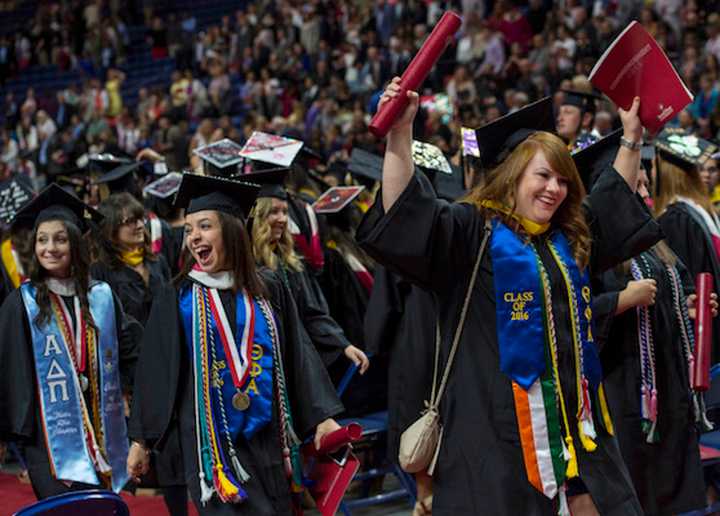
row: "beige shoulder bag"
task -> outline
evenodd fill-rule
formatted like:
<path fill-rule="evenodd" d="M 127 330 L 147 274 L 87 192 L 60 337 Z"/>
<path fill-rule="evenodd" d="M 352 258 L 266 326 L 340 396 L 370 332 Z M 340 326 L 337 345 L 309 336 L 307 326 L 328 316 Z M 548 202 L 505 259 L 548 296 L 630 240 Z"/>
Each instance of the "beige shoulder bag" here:
<path fill-rule="evenodd" d="M 426 408 L 421 415 L 401 436 L 399 451 L 399 464 L 405 472 L 412 473 L 427 470 L 428 475 L 432 475 L 435 467 L 442 439 L 443 428 L 439 420 L 439 404 L 445 389 L 448 378 L 462 332 L 471 296 L 487 242 L 491 233 L 491 223 L 486 219 L 483 238 L 479 251 L 465 298 L 458 325 L 456 329 L 451 349 L 439 388 L 437 390 L 437 382 L 441 337 L 439 314 L 436 323 L 436 336 L 433 381 L 430 401 L 425 401 Z"/>

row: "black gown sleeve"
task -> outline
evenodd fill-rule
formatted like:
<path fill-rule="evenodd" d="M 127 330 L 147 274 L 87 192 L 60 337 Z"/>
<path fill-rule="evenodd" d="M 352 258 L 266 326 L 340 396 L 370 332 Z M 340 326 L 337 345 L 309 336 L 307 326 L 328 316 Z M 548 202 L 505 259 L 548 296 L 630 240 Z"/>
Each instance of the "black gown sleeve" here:
<path fill-rule="evenodd" d="M 640 197 L 632 192 L 625 180 L 612 166 L 608 166 L 604 171 L 584 201 L 585 215 L 592 235 L 591 270 L 597 275 L 639 254 L 662 239 L 662 230 Z"/>
<path fill-rule="evenodd" d="M 290 273 L 288 276 L 301 321 L 311 340 L 320 353 L 324 363 L 328 365 L 335 361 L 341 351 L 350 344 L 342 329 L 330 315 L 326 300 L 315 278 L 306 270 Z"/>
<path fill-rule="evenodd" d="M 438 291 L 454 288 L 457 275 L 465 273 L 471 268 L 483 226 L 482 220 L 474 206 L 463 203 L 450 203 L 437 199 L 431 188 L 426 187 L 414 176 L 406 188 L 387 213 L 383 209 L 380 192 L 377 196 L 378 201 L 367 212 L 357 230 L 356 238 L 370 256 L 393 272 L 423 287 Z"/>
<path fill-rule="evenodd" d="M 2 334 L 0 341 L 0 441 L 8 440 L 14 437 L 31 438 L 34 431 L 35 392 L 36 394 L 34 362 L 32 355 L 30 330 L 20 290 L 16 289 L 10 293 L 0 308 L 0 330 Z"/>
<path fill-rule="evenodd" d="M 385 350 L 394 341 L 403 312 L 403 305 L 396 276 L 382 266 L 378 266 L 375 271 L 374 282 L 364 321 L 365 342 L 367 351 L 375 355 Z"/>
<path fill-rule="evenodd" d="M 141 324 L 124 311 L 120 300 L 114 292 L 113 298 L 115 313 L 117 340 L 118 338 L 118 353 L 120 377 L 122 389 L 124 393 L 132 393 L 136 367 L 139 356 L 140 344 L 143 337 L 143 328 Z"/>
<path fill-rule="evenodd" d="M 707 239 L 703 230 L 692 217 L 676 206 L 670 206 L 661 216 L 658 220 L 666 237 L 666 241 L 673 251 L 682 262 L 692 277 L 701 272 L 713 272 L 713 265 L 709 254 L 715 250 L 708 250 L 706 244 Z"/>
<path fill-rule="evenodd" d="M 315 350 L 299 318 L 295 304 L 289 291 L 277 277 L 268 271 L 263 271 L 263 278 L 270 292 L 270 298 L 279 326 L 280 338 L 286 382 L 295 429 L 302 438 L 311 434 L 319 423 L 342 412 L 344 408 L 337 395 L 319 355 Z"/>
<path fill-rule="evenodd" d="M 176 291 L 172 285 L 166 285 L 156 294 L 144 333 L 135 375 L 134 392 L 128 431 L 131 439 L 148 441 L 154 443 L 162 438 L 170 424 L 174 411 L 181 365 L 181 358 L 183 338 L 178 311 Z"/>

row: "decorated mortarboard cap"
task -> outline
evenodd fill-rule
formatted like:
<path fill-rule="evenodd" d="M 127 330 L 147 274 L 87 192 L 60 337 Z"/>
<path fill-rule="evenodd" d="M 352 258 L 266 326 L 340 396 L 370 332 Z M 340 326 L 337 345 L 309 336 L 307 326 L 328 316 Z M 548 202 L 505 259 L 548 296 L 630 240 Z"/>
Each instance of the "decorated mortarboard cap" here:
<path fill-rule="evenodd" d="M 233 178 L 238 181 L 247 182 L 260 185 L 260 189 L 256 198 L 275 198 L 283 200 L 287 200 L 288 196 L 287 192 L 284 187 L 284 182 L 289 170 L 286 168 L 274 168 L 254 172 L 249 174 L 238 175 Z"/>
<path fill-rule="evenodd" d="M 255 130 L 238 154 L 243 158 L 255 161 L 265 162 L 277 167 L 289 167 L 303 147 L 304 143 L 300 140 L 257 131 Z"/>
<path fill-rule="evenodd" d="M 28 176 L 21 174 L 15 174 L 0 183 L 0 222 L 5 225 L 10 224 L 13 220 L 20 209 L 32 200 L 33 196 L 33 189 Z"/>
<path fill-rule="evenodd" d="M 601 95 L 591 92 L 586 92 L 568 89 L 563 89 L 561 90 L 564 94 L 562 105 L 568 105 L 578 107 L 583 112 L 589 112 L 594 113 L 596 109 L 596 101 L 602 99 Z"/>
<path fill-rule="evenodd" d="M 572 156 L 579 174 L 583 182 L 587 192 L 591 191 L 592 186 L 605 168 L 608 165 L 614 162 L 620 144 L 620 140 L 622 133 L 622 129 L 617 129 L 608 135 L 581 150 L 574 152 Z"/>
<path fill-rule="evenodd" d="M 88 206 L 77 197 L 53 182 L 40 192 L 37 196 L 18 211 L 13 221 L 15 223 L 25 223 L 36 226 L 43 222 L 54 220 L 60 220 L 73 223 L 84 233 L 89 229 L 91 222 L 96 224 L 102 221 L 102 215 L 92 208 Z"/>
<path fill-rule="evenodd" d="M 439 147 L 429 143 L 414 140 L 412 143 L 412 158 L 416 166 L 434 172 L 441 172 L 448 175 L 452 175 L 452 171 L 449 162 Z"/>
<path fill-rule="evenodd" d="M 204 176 L 184 173 L 174 203 L 175 208 L 184 208 L 186 215 L 205 210 L 219 211 L 242 219 L 246 218 L 256 199 L 260 186 L 255 184 L 217 177 Z"/>
<path fill-rule="evenodd" d="M 673 164 L 686 171 L 695 171 L 698 165 L 702 164 L 718 150 L 717 146 L 711 142 L 691 134 L 681 128 L 666 128 L 655 138 L 655 145 L 657 152 L 661 158 Z"/>
<path fill-rule="evenodd" d="M 204 172 L 209 176 L 218 176 L 227 177 L 237 174 L 238 164 L 242 162 L 243 158 L 240 154 L 242 147 L 232 140 L 226 138 L 196 149 L 192 153 L 201 158 L 203 165 Z"/>
<path fill-rule="evenodd" d="M 167 199 L 176 194 L 179 189 L 183 174 L 176 172 L 171 172 L 162 176 L 158 179 L 150 183 L 144 187 L 143 192 L 144 196 L 151 196 L 160 199 Z"/>
<path fill-rule="evenodd" d="M 134 162 L 131 158 L 110 153 L 92 153 L 90 154 L 85 154 L 79 157 L 76 162 L 77 168 L 88 168 L 90 173 L 104 173 L 123 165 Z"/>
<path fill-rule="evenodd" d="M 376 181 L 382 181 L 383 159 L 382 157 L 359 148 L 353 148 L 348 166 L 349 172 L 353 175 L 358 176 Z"/>
<path fill-rule="evenodd" d="M 317 214 L 335 214 L 340 212 L 351 204 L 364 189 L 364 186 L 337 186 L 331 188 L 325 192 L 313 203 L 312 207 Z"/>
<path fill-rule="evenodd" d="M 477 129 L 476 134 L 482 166 L 487 170 L 496 166 L 500 163 L 521 143 L 529 136 L 538 131 L 555 132 L 555 119 L 551 97 L 545 97 L 514 112 L 506 115 Z"/>

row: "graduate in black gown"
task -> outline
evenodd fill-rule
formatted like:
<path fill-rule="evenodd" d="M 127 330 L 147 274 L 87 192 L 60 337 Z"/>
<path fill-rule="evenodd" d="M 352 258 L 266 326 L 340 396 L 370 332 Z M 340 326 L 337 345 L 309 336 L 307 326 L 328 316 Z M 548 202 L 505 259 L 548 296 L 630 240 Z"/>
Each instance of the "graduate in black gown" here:
<path fill-rule="evenodd" d="M 130 392 L 137 355 L 137 344 L 142 330 L 136 322 L 126 318 L 121 305 L 107 284 L 90 279 L 88 251 L 82 235 L 90 228 L 83 215 L 89 212 L 97 221 L 100 216 L 75 197 L 53 184 L 18 213 L 17 217 L 33 224 L 34 254 L 28 271 L 29 281 L 11 293 L 0 309 L 0 326 L 3 336 L 0 347 L 0 440 L 12 439 L 24 444 L 25 457 L 33 490 L 39 499 L 74 490 L 102 487 L 119 491 L 127 481 L 125 467 L 128 445 L 123 399 Z"/>
<path fill-rule="evenodd" d="M 661 241 L 650 249 L 603 274 L 600 288 L 594 299 L 594 312 L 600 319 L 595 327 L 597 340 L 601 345 L 601 355 L 607 398 L 620 448 L 645 514 L 650 515 L 670 515 L 701 508 L 705 505 L 703 477 L 696 425 L 702 428 L 706 423 L 702 397 L 692 390 L 689 373 L 693 350 L 694 285 L 685 268 L 665 242 Z M 611 161 L 617 152 L 617 143 L 608 137 L 586 149 L 582 154 L 597 154 L 595 167 L 604 160 Z M 648 178 L 645 169 L 640 168 L 637 193 L 648 201 Z M 605 151 L 601 147 L 610 140 Z"/>
<path fill-rule="evenodd" d="M 103 217 L 96 243 L 98 255 L 90 270 L 93 278 L 108 283 L 122 303 L 126 312 L 145 327 L 154 297 L 171 283 L 170 270 L 163 255 L 157 255 L 152 251 L 149 233 L 144 225 L 145 213 L 142 205 L 130 193 L 115 193 L 103 200 L 97 208 Z M 172 434 L 171 446 L 166 446 L 163 454 L 153 453 L 154 469 L 158 485 L 162 487 L 167 507 L 173 516 L 181 516 L 187 513 L 187 498 L 181 454 L 177 434 Z"/>
<path fill-rule="evenodd" d="M 559 513 L 621 515 L 642 513 L 617 445 L 602 388 L 599 360 L 592 336 L 592 315 L 588 269 L 599 273 L 648 248 L 660 238 L 660 229 L 634 193 L 640 152 L 623 146 L 613 165 L 605 170 L 584 202 L 584 190 L 577 171 L 562 140 L 539 128 L 552 127 L 553 117 L 548 98 L 477 130 L 483 164 L 490 168 L 499 157 L 501 163 L 489 173 L 485 187 L 472 190 L 463 203 L 449 204 L 437 199 L 414 179 L 411 157 L 412 121 L 418 106 L 417 94 L 409 92 L 409 105 L 389 133 L 383 173 L 382 202 L 375 203 L 358 230 L 358 238 L 371 256 L 394 272 L 433 291 L 438 297 L 443 347 L 449 347 L 488 223 L 492 228 L 486 254 L 482 258 L 445 396 L 440 405 L 443 435 L 433 479 L 433 514 L 549 515 Z M 643 132 L 638 116 L 639 98 L 629 111 L 619 110 L 628 147 L 636 147 Z M 393 79 L 381 102 L 398 94 L 398 79 Z"/>
<path fill-rule="evenodd" d="M 653 181 L 655 212 L 664 234 L 666 242 L 686 267 L 693 283 L 697 274 L 704 272 L 712 273 L 714 279 L 714 292 L 720 292 L 720 222 L 705 191 L 699 175 L 698 166 L 704 163 L 718 148 L 708 141 L 691 135 L 680 129 L 666 128 L 656 139 L 656 156 Z M 713 320 L 713 364 L 720 360 L 720 320 Z"/>
<path fill-rule="evenodd" d="M 339 428 L 332 417 L 343 410 L 319 358 L 302 327 L 292 298 L 282 281 L 269 271 L 257 273 L 244 221 L 257 193 L 257 186 L 232 181 L 185 174 L 175 202 L 186 209 L 186 250 L 183 273 L 174 287 L 168 287 L 155 297 L 138 363 L 130 424 L 132 444 L 128 458 L 128 472 L 135 478 L 147 470 L 147 447 L 162 448 L 170 425 L 179 425 L 187 485 L 200 514 L 292 515 L 292 494 L 302 489 L 296 444 L 314 432 L 316 444 L 325 433 Z"/>
<path fill-rule="evenodd" d="M 367 357 L 360 349 L 349 341 L 342 329 L 330 315 L 327 301 L 316 279 L 303 259 L 295 252 L 295 242 L 289 230 L 288 203 L 288 195 L 282 184 L 287 169 L 280 169 L 273 171 L 264 171 L 241 176 L 243 181 L 248 181 L 263 185 L 260 191 L 254 208 L 251 235 L 254 252 L 258 265 L 268 268 L 276 272 L 289 289 L 297 306 L 301 321 L 326 366 L 331 366 L 341 354 L 361 366 L 361 373 L 365 372 L 369 364 Z"/>

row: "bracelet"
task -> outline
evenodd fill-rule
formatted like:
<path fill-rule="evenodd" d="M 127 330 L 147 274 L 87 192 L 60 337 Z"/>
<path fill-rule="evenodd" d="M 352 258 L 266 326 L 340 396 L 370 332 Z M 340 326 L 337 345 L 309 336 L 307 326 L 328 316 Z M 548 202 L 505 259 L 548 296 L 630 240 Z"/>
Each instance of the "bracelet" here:
<path fill-rule="evenodd" d="M 631 141 L 625 138 L 626 137 L 621 137 L 619 142 L 621 146 L 623 146 L 633 151 L 637 151 L 641 150 L 641 145 L 642 145 L 640 141 L 636 142 Z"/>

